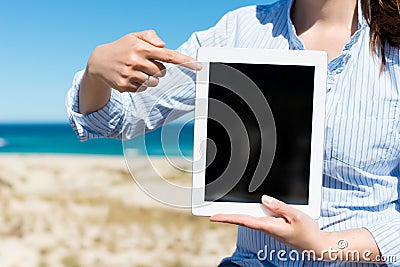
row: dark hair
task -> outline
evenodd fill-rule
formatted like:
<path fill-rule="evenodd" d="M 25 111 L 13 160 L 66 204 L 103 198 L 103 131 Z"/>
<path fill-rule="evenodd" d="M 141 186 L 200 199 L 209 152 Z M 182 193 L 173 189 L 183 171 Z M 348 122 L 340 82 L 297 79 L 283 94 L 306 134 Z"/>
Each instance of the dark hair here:
<path fill-rule="evenodd" d="M 381 60 L 381 72 L 385 69 L 386 66 L 385 49 L 388 44 L 393 47 L 400 48 L 400 0 L 362 0 L 361 2 L 363 14 L 369 24 L 371 31 L 371 49 L 376 55 L 380 54 Z"/>

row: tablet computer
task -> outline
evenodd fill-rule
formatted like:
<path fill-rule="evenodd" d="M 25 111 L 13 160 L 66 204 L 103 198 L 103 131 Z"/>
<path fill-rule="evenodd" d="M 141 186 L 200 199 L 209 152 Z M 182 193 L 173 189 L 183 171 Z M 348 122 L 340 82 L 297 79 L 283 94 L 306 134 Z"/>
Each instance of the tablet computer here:
<path fill-rule="evenodd" d="M 270 213 L 261 205 L 261 197 L 265 194 L 276 198 L 306 213 L 315 219 L 320 216 L 321 194 L 323 171 L 323 152 L 325 125 L 325 109 L 327 66 L 327 56 L 324 51 L 275 50 L 230 48 L 199 48 L 197 60 L 203 63 L 203 69 L 197 73 L 194 135 L 193 168 L 192 214 L 202 216 L 210 216 L 218 213 L 245 214 L 261 217 Z"/>

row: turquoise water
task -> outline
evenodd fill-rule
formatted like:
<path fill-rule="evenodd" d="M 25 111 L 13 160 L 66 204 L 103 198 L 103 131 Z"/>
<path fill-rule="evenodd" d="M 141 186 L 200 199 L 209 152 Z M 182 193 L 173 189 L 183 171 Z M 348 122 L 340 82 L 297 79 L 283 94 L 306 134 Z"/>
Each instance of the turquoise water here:
<path fill-rule="evenodd" d="M 123 146 L 120 140 L 102 139 L 90 140 L 86 142 L 80 142 L 71 128 L 68 124 L 0 124 L 0 153 L 49 153 L 72 154 L 90 154 L 113 155 L 123 155 Z M 130 149 L 134 149 L 138 155 L 162 156 L 166 154 L 170 156 L 175 156 L 179 155 L 192 156 L 193 140 L 193 124 L 188 124 L 183 127 L 176 124 L 171 124 L 147 134 L 143 137 L 136 138 L 125 143 L 125 147 L 128 145 Z"/>

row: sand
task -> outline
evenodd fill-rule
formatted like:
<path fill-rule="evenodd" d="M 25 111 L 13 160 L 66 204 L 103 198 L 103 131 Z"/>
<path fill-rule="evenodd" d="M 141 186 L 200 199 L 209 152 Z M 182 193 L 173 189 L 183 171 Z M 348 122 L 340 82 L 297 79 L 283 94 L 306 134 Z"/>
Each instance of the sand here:
<path fill-rule="evenodd" d="M 0 154 L 0 267 L 89 267 L 116 266 L 120 267 L 147 266 L 216 266 L 222 258 L 230 255 L 234 249 L 236 237 L 236 227 L 228 225 L 210 223 L 208 219 L 191 215 L 190 210 L 174 208 L 161 204 L 144 193 L 134 181 L 126 165 L 123 157 L 114 157 L 66 155 L 26 155 Z M 174 183 L 185 185 L 190 184 L 191 175 L 170 165 L 159 159 L 152 161 Z M 144 158 L 136 158 L 134 175 L 158 183 Z M 189 168 L 188 161 L 179 163 L 185 168 Z"/>

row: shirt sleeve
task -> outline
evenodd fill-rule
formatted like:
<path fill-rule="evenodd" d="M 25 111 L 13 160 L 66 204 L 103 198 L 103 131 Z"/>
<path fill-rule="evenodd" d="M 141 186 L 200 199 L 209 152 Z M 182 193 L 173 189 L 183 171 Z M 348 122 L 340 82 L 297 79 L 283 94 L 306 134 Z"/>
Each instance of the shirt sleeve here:
<path fill-rule="evenodd" d="M 382 220 L 372 225 L 365 227 L 373 236 L 377 244 L 383 258 L 383 259 L 389 267 L 396 266 L 400 266 L 400 248 L 399 244 L 400 236 L 400 213 L 398 216 L 391 219 Z"/>
<path fill-rule="evenodd" d="M 87 115 L 79 113 L 79 89 L 84 71 L 78 72 L 74 77 L 72 86 L 67 94 L 66 105 L 70 123 L 72 127 L 81 141 L 85 141 L 92 138 L 106 138 L 129 139 L 155 129 L 166 123 L 178 118 L 194 109 L 195 95 L 195 84 L 196 72 L 181 67 L 166 63 L 167 75 L 161 79 L 157 87 L 149 88 L 145 91 L 136 93 L 121 93 L 116 90 L 112 89 L 110 100 L 102 109 Z M 196 58 L 198 48 L 205 46 L 214 46 L 220 47 L 227 46 L 232 36 L 229 31 L 229 12 L 213 27 L 208 30 L 194 33 L 191 36 L 188 41 L 177 49 L 180 53 Z"/>

